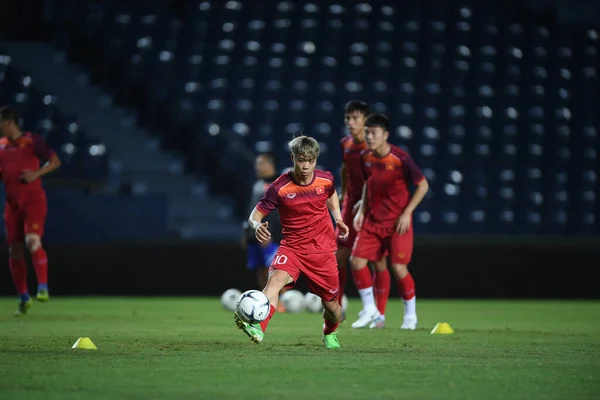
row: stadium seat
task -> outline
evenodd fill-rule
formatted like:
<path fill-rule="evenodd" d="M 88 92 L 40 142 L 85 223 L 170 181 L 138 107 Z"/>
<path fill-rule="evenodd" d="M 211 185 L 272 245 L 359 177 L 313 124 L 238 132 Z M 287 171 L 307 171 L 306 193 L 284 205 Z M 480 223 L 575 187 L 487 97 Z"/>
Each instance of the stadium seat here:
<path fill-rule="evenodd" d="M 95 50 L 88 66 L 118 93 L 128 95 L 150 125 L 158 108 L 167 109 L 165 136 L 189 125 L 198 144 L 215 147 L 231 166 L 251 178 L 250 157 L 240 158 L 239 153 L 272 150 L 282 160 L 289 159 L 286 142 L 301 131 L 315 136 L 322 145 L 321 166 L 337 172 L 340 164 L 339 141 L 344 134 L 343 104 L 356 97 L 370 102 L 374 111 L 388 113 L 392 123 L 391 140 L 409 151 L 431 181 L 431 190 L 414 218 L 417 232 L 429 234 L 566 235 L 590 235 L 598 232 L 597 172 L 598 86 L 598 31 L 546 22 L 524 23 L 506 19 L 493 2 L 464 1 L 461 5 L 434 0 L 426 7 L 379 1 L 353 3 L 279 0 L 266 7 L 265 3 L 186 1 L 182 20 L 158 2 L 138 2 L 136 6 L 120 7 L 117 2 L 76 2 L 71 15 L 62 15 L 78 38 L 70 43 L 72 54 Z M 189 137 L 174 139 L 193 158 Z M 18 92 L 20 83 L 13 81 L 11 90 Z M 51 109 L 40 109 L 39 113 L 52 113 Z M 133 87 L 139 95 L 131 97 Z"/>

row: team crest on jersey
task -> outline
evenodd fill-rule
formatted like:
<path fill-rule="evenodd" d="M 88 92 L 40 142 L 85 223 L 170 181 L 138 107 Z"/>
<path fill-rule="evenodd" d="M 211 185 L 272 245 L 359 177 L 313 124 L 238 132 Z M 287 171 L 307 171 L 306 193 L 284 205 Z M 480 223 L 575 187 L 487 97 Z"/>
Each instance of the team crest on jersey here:
<path fill-rule="evenodd" d="M 324 187 L 317 187 L 316 189 L 316 193 L 319 195 L 324 194 Z"/>
<path fill-rule="evenodd" d="M 386 164 L 386 169 L 389 170 L 394 170 L 394 165 L 392 164 Z"/>
<path fill-rule="evenodd" d="M 296 194 L 294 193 L 290 193 L 285 196 L 290 199 L 294 199 L 296 196 Z"/>

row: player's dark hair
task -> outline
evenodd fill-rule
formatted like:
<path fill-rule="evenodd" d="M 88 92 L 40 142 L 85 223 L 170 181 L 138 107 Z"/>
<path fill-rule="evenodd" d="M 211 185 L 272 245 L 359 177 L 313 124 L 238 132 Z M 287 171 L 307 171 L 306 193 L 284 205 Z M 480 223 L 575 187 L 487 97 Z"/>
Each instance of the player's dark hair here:
<path fill-rule="evenodd" d="M 18 124 L 19 120 L 18 114 L 16 110 L 11 106 L 4 106 L 0 108 L 0 121 L 11 121 L 15 123 L 16 124 Z"/>
<path fill-rule="evenodd" d="M 370 113 L 370 109 L 369 105 L 365 102 L 361 100 L 352 100 L 348 102 L 347 102 L 344 109 L 345 110 L 345 114 L 350 114 L 356 112 L 362 113 L 364 116 L 368 116 Z"/>
<path fill-rule="evenodd" d="M 274 153 L 270 152 L 262 152 L 258 154 L 259 157 L 263 157 L 269 161 L 276 169 L 277 167 L 277 159 Z"/>
<path fill-rule="evenodd" d="M 383 114 L 379 113 L 373 113 L 368 116 L 365 121 L 365 126 L 366 128 L 371 127 L 379 127 L 383 129 L 385 131 L 389 131 L 389 120 L 387 116 Z"/>

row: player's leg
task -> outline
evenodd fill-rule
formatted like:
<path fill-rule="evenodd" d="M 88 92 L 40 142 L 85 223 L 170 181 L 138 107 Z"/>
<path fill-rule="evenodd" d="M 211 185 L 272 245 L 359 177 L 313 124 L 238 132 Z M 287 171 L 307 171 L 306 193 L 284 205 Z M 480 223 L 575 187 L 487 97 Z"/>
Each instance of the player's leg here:
<path fill-rule="evenodd" d="M 269 268 L 268 268 L 271 264 L 278 251 L 279 247 L 276 243 L 269 243 L 269 244 L 261 248 L 262 255 L 263 265 L 267 266 L 266 272 L 267 272 L 266 276 L 268 281 Z M 285 307 L 283 303 L 278 301 L 277 312 L 285 312 Z M 288 289 L 284 286 L 279 293 L 279 299 L 283 293 Z"/>
<path fill-rule="evenodd" d="M 234 320 L 239 328 L 243 330 L 246 334 L 253 342 L 258 343 L 262 342 L 268 324 L 276 310 L 279 299 L 279 294 L 282 288 L 288 285 L 293 285 L 300 273 L 295 256 L 288 250 L 280 248 L 272 262 L 267 283 L 263 291 L 270 301 L 270 309 L 268 317 L 258 325 L 249 324 L 242 320 L 237 313 L 234 313 Z"/>
<path fill-rule="evenodd" d="M 44 302 L 49 300 L 48 279 L 48 260 L 46 252 L 42 245 L 42 239 L 47 211 L 47 205 L 45 196 L 30 200 L 25 207 L 24 213 L 25 225 L 25 243 L 27 248 L 30 253 L 36 274 L 38 283 L 37 294 L 37 300 Z"/>
<path fill-rule="evenodd" d="M 25 237 L 23 221 L 18 211 L 6 204 L 4 216 L 5 220 L 5 228 L 7 240 L 9 248 L 9 264 L 10 270 L 17 293 L 20 299 L 18 307 L 14 315 L 19 316 L 26 314 L 31 306 L 32 302 L 29 295 L 27 285 L 27 266 L 25 258 L 25 246 L 24 241 Z"/>
<path fill-rule="evenodd" d="M 408 265 L 411 261 L 413 249 L 413 233 L 412 228 L 404 234 L 393 234 L 391 241 L 391 247 L 390 254 L 392 269 L 393 273 L 398 285 L 398 289 L 404 303 L 404 320 L 401 329 L 415 330 L 417 325 L 415 285 L 413 278 L 408 269 Z"/>
<path fill-rule="evenodd" d="M 336 349 L 340 347 L 337 337 L 337 330 L 339 326 L 341 318 L 342 307 L 338 300 L 340 294 L 337 261 L 335 255 L 328 253 L 323 253 L 319 254 L 307 255 L 302 258 L 304 268 L 302 270 L 306 277 L 310 291 L 321 298 L 323 309 L 323 341 L 327 349 Z"/>
<path fill-rule="evenodd" d="M 348 263 L 351 253 L 351 249 L 338 244 L 338 248 L 336 252 L 336 258 L 338 267 L 338 271 L 339 291 L 338 301 L 341 307 L 347 279 L 348 267 Z M 341 322 L 343 322 L 346 318 L 345 314 L 342 310 Z"/>
<path fill-rule="evenodd" d="M 383 257 L 382 243 L 378 235 L 370 229 L 366 222 L 362 229 L 358 235 L 352 253 L 350 260 L 353 278 L 362 302 L 363 308 L 359 315 L 359 319 L 352 324 L 352 328 L 362 328 L 370 325 L 376 319 L 381 315 L 377 308 L 374 293 L 372 271 L 367 265 L 369 260 L 381 260 Z"/>
<path fill-rule="evenodd" d="M 385 255 L 380 261 L 372 263 L 374 270 L 374 293 L 376 305 L 378 310 L 381 315 L 370 324 L 369 328 L 385 328 L 385 314 L 390 292 L 391 278 Z"/>

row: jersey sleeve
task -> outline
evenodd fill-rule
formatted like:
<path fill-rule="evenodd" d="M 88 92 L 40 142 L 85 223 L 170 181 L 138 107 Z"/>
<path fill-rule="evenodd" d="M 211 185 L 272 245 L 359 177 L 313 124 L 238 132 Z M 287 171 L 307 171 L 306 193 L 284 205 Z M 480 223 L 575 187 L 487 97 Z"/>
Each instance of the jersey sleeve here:
<path fill-rule="evenodd" d="M 276 186 L 273 184 L 271 184 L 266 191 L 262 199 L 257 203 L 256 207 L 260 212 L 266 216 L 272 212 L 279 207 L 279 202 L 277 190 Z"/>
<path fill-rule="evenodd" d="M 37 134 L 33 134 L 32 136 L 34 154 L 41 160 L 48 161 L 56 152 L 48 146 L 45 140 L 42 136 Z"/>
<path fill-rule="evenodd" d="M 328 197 L 331 197 L 335 192 L 336 194 L 336 188 L 335 177 L 333 176 L 334 175 L 330 173 L 328 174 L 332 184 L 331 185 L 328 189 Z"/>
<path fill-rule="evenodd" d="M 421 182 L 424 178 L 423 173 L 410 156 L 406 155 L 403 159 L 403 164 L 404 176 L 407 181 L 411 182 L 416 185 Z"/>

